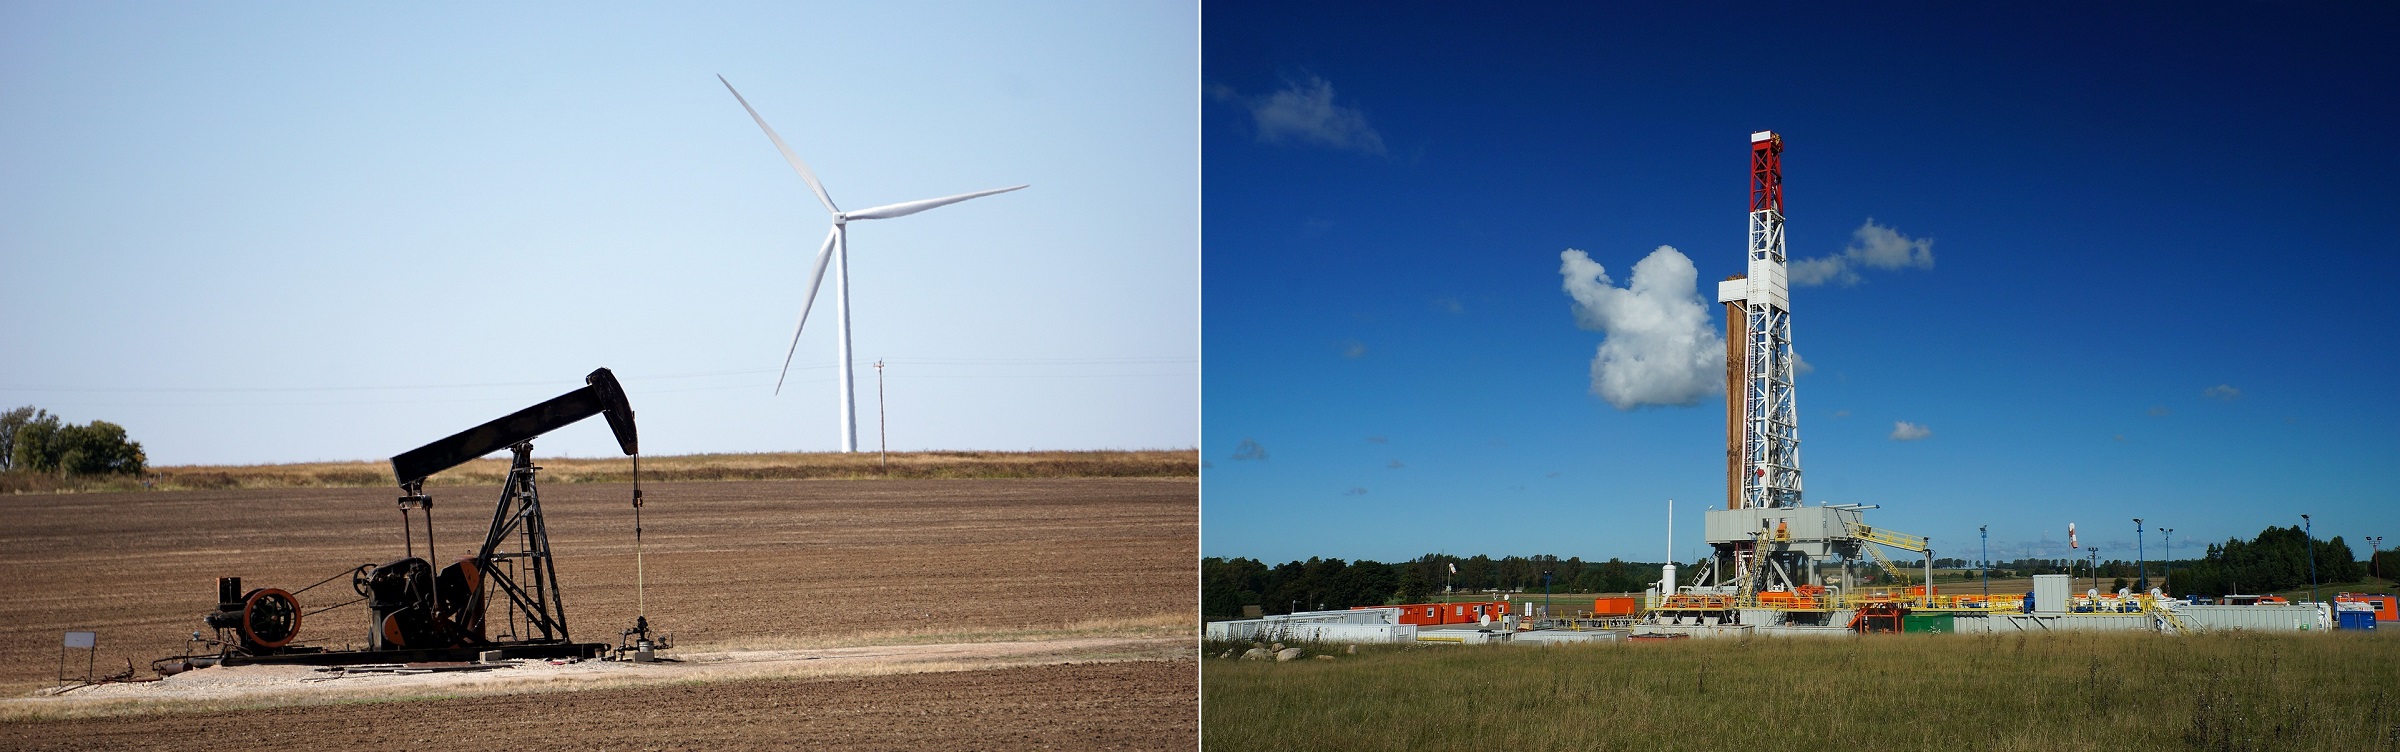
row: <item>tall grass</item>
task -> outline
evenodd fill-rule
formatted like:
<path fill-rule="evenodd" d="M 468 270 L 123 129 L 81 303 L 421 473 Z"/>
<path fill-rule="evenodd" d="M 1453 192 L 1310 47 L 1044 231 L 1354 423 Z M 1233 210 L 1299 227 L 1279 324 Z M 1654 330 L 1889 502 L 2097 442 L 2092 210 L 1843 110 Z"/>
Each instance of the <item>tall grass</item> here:
<path fill-rule="evenodd" d="M 1099 450 L 1091 451 L 946 451 L 891 453 L 887 467 L 876 453 L 768 453 L 679 455 L 642 458 L 642 478 L 647 481 L 792 480 L 801 479 L 940 478 L 1196 477 L 1199 463 L 1196 450 Z M 60 493 L 148 490 L 194 490 L 313 487 L 378 487 L 396 484 L 388 461 L 366 461 L 238 466 L 179 466 L 154 468 L 146 475 L 67 478 L 49 474 L 0 473 L 0 493 Z M 535 456 L 545 483 L 625 482 L 632 478 L 630 458 L 569 458 Z M 472 461 L 428 478 L 427 486 L 497 485 L 504 481 L 510 460 L 493 458 Z"/>
<path fill-rule="evenodd" d="M 1217 659 L 1227 646 L 1211 645 L 1203 669 L 1203 740 L 1209 750 L 1294 749 L 1735 749 L 1739 748 L 2053 750 L 2065 749 L 2400 750 L 2400 643 L 2395 636 L 2353 633 L 2286 635 L 2237 633 L 2183 637 L 2086 632 L 2045 635 L 1906 635 L 1853 639 L 1682 640 L 1663 643 L 1562 646 L 1395 646 L 1368 648 L 1336 660 L 1277 663 Z"/>

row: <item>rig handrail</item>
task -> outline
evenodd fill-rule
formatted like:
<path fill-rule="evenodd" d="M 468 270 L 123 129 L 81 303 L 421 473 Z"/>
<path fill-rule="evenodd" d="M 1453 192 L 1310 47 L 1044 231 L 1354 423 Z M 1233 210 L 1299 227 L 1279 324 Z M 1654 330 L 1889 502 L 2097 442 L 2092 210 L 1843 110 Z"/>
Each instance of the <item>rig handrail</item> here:
<path fill-rule="evenodd" d="M 1926 553 L 1929 547 L 1929 538 L 1885 529 L 1879 529 L 1857 522 L 1850 522 L 1849 527 L 1854 536 L 1864 540 L 1918 553 Z"/>

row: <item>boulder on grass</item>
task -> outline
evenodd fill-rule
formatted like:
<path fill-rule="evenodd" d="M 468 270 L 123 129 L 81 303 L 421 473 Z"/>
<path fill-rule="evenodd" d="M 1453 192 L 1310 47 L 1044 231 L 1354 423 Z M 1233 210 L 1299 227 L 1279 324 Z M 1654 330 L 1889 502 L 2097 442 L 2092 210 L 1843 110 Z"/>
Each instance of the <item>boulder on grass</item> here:
<path fill-rule="evenodd" d="M 1241 660 L 1266 660 L 1273 655 L 1263 648 L 1252 647 L 1241 655 Z"/>
<path fill-rule="evenodd" d="M 1286 662 L 1302 658 L 1303 652 L 1301 648 L 1286 648 L 1275 653 L 1275 660 L 1278 662 Z"/>

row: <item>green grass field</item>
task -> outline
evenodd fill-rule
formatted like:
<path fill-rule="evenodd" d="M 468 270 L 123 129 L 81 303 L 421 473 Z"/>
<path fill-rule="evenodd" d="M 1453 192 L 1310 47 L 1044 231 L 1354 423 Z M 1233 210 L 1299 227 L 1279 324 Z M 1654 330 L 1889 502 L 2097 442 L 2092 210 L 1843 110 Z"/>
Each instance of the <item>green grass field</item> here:
<path fill-rule="evenodd" d="M 1278 663 L 1218 659 L 1228 645 L 1210 645 L 1203 666 L 1203 742 L 1209 750 L 1696 749 L 1769 748 L 1955 750 L 2166 749 L 2236 750 L 2400 750 L 2400 635 L 2344 633 L 2296 635 L 2228 634 L 2177 638 L 2145 634 L 2064 633 L 2050 636 L 1906 635 L 1853 639 L 1688 640 L 1659 643 L 1547 647 L 1376 646 L 1331 660 Z"/>

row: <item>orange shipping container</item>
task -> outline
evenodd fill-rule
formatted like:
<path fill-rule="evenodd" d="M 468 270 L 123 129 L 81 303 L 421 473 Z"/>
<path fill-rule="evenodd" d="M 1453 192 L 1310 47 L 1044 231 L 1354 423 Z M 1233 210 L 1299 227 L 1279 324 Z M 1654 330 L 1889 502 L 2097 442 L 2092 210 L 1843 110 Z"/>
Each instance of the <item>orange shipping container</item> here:
<path fill-rule="evenodd" d="M 1409 604 L 1388 608 L 1396 608 L 1400 611 L 1398 623 L 1408 625 L 1429 626 L 1442 624 L 1442 615 L 1446 608 L 1437 604 Z M 1361 610 L 1373 608 L 1387 608 L 1378 606 L 1359 606 L 1351 610 Z"/>
<path fill-rule="evenodd" d="M 1637 599 L 1630 597 L 1601 597 L 1596 599 L 1593 611 L 1596 616 L 1629 616 L 1635 614 Z"/>
<path fill-rule="evenodd" d="M 2400 622 L 2400 598 L 2390 595 L 2363 595 L 2343 593 L 2334 598 L 2336 602 L 2363 602 L 2373 605 L 2377 620 Z"/>

